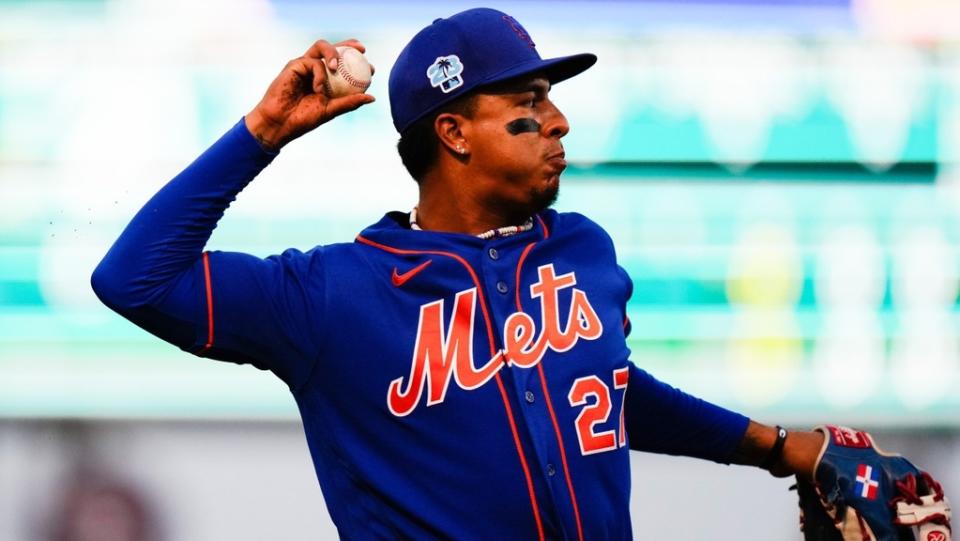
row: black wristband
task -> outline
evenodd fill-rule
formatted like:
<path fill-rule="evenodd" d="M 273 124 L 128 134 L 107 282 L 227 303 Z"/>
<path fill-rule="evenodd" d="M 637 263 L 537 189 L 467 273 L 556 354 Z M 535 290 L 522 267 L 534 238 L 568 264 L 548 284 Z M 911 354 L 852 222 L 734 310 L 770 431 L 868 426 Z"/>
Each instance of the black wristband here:
<path fill-rule="evenodd" d="M 771 449 L 759 466 L 764 469 L 768 470 L 778 463 L 781 459 L 784 445 L 787 435 L 787 430 L 781 426 L 777 425 L 777 437 Z"/>

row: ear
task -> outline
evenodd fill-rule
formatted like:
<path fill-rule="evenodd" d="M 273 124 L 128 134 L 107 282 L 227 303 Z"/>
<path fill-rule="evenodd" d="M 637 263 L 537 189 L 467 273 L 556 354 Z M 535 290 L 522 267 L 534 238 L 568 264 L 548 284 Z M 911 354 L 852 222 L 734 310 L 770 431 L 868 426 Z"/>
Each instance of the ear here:
<path fill-rule="evenodd" d="M 436 118 L 434 124 L 434 129 L 441 144 L 451 153 L 456 156 L 464 158 L 468 156 L 470 152 L 469 142 L 466 136 L 466 126 L 470 121 L 467 117 L 454 113 L 441 113 Z"/>

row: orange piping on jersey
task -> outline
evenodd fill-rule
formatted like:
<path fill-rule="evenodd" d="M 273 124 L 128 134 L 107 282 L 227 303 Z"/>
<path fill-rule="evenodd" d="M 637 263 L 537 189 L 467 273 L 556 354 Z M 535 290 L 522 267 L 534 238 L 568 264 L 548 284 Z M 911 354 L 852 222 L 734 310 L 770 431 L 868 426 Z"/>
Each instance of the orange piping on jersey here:
<path fill-rule="evenodd" d="M 584 540 L 581 520 L 574 488 L 570 474 L 564 446 L 559 426 L 545 380 L 545 374 L 542 363 L 538 363 L 537 367 L 544 396 L 554 429 L 559 449 L 566 482 L 569 491 L 577 529 L 578 537 L 580 541 Z M 518 311 L 523 312 L 520 295 L 521 271 L 525 259 L 536 243 L 534 242 L 526 246 L 518 261 L 516 272 L 516 305 Z M 546 227 L 544 223 L 545 239 L 547 234 Z"/>
<path fill-rule="evenodd" d="M 481 309 L 486 326 L 491 356 L 496 355 L 496 349 L 491 321 L 486 306 L 484 291 L 476 273 L 467 261 L 457 254 L 444 251 L 399 249 L 370 240 L 358 235 L 356 241 L 387 252 L 402 255 L 420 255 L 425 254 L 447 256 L 457 261 L 465 267 L 478 290 Z M 545 537 L 532 479 L 521 442 L 517 431 L 512 409 L 499 373 L 495 377 L 500 391 L 502 400 L 507 414 L 509 424 L 526 482 L 538 533 L 539 540 L 544 541 Z"/>
<path fill-rule="evenodd" d="M 516 290 L 516 303 L 518 311 L 522 311 L 520 295 L 521 271 L 523 263 L 531 249 L 533 248 L 536 243 L 534 242 L 527 245 L 521 254 L 517 265 L 515 278 Z"/>
<path fill-rule="evenodd" d="M 582 525 L 578 506 L 574 488 L 570 474 L 564 446 L 557 419 L 547 387 L 543 365 L 543 363 L 539 363 L 537 367 L 544 395 L 555 432 L 560 451 L 561 459 L 567 485 L 569 490 L 577 527 L 578 537 L 580 541 L 584 540 Z"/>
<path fill-rule="evenodd" d="M 508 414 L 508 420 L 524 473 L 528 480 L 527 485 L 529 496 L 533 505 L 533 509 L 537 527 L 539 540 L 544 541 L 545 537 L 542 525 L 533 485 L 530 477 L 529 468 L 524 454 L 515 423 L 513 414 L 506 391 L 499 373 L 496 373 L 495 377 L 505 408 Z"/>
<path fill-rule="evenodd" d="M 212 290 L 212 285 L 209 258 L 209 252 L 203 252 L 202 257 L 204 272 L 207 308 L 208 330 L 207 343 L 195 354 L 199 356 L 204 355 L 212 346 L 214 342 L 214 314 Z"/>
<path fill-rule="evenodd" d="M 535 216 L 541 225 L 544 231 L 544 239 L 545 239 L 549 237 L 549 230 L 543 219 L 541 218 L 539 214 Z"/>
<path fill-rule="evenodd" d="M 629 317 L 627 316 L 625 316 L 623 323 L 623 328 L 626 329 L 630 322 Z"/>

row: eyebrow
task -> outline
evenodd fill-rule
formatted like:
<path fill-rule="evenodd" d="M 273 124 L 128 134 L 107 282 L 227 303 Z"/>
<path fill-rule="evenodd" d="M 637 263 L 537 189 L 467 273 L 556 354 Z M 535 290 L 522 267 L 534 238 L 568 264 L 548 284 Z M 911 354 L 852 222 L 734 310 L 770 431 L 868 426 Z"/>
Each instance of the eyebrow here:
<path fill-rule="evenodd" d="M 551 86 L 549 82 L 544 82 L 541 80 L 533 80 L 522 86 L 518 93 L 533 92 L 536 94 L 545 94 L 550 91 Z"/>

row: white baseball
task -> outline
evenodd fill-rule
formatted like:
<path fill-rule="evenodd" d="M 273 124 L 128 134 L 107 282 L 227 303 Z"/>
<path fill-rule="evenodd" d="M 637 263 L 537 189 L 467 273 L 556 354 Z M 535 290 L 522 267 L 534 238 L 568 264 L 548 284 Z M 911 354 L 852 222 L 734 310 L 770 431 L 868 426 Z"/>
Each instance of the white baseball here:
<path fill-rule="evenodd" d="M 337 66 L 336 71 L 332 71 L 327 66 L 325 89 L 328 96 L 332 98 L 363 92 L 370 86 L 373 68 L 361 52 L 351 47 L 341 46 L 336 48 L 340 56 Z"/>

